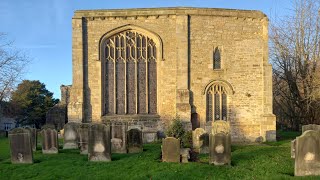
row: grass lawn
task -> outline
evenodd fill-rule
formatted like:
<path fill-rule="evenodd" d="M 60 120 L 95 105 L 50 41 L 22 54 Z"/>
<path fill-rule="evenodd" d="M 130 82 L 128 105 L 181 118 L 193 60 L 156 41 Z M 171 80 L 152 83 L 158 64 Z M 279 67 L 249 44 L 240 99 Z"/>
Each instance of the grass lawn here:
<path fill-rule="evenodd" d="M 112 154 L 112 162 L 107 163 L 99 162 L 87 162 L 87 156 L 79 154 L 79 150 L 60 150 L 59 154 L 53 155 L 43 155 L 38 144 L 38 150 L 34 154 L 34 164 L 30 165 L 13 165 L 10 161 L 10 155 L 8 139 L 4 138 L 0 139 L 0 180 L 11 179 L 124 179 L 218 179 L 287 179 L 294 178 L 294 160 L 290 158 L 290 140 L 297 136 L 297 133 L 288 133 L 280 132 L 281 141 L 256 145 L 238 145 L 232 146 L 232 166 L 219 166 L 208 165 L 208 155 L 200 155 L 200 162 L 192 162 L 187 164 L 171 163 L 162 163 L 160 160 L 161 144 L 150 144 L 144 145 L 144 152 L 136 154 Z M 320 179 L 320 177 L 305 177 L 304 179 Z"/>

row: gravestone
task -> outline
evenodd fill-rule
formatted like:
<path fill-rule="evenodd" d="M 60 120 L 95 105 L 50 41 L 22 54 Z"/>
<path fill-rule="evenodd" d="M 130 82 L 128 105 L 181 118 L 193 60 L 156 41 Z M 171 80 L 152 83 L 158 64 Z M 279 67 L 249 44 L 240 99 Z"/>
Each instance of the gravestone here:
<path fill-rule="evenodd" d="M 91 161 L 111 161 L 111 135 L 110 126 L 108 126 L 104 124 L 91 124 L 89 127 L 89 132 L 88 151 L 88 160 Z"/>
<path fill-rule="evenodd" d="M 36 151 L 37 145 L 37 129 L 29 127 L 25 127 L 25 129 L 27 129 L 30 133 L 31 137 L 30 135 L 31 138 L 32 148 L 33 151 Z"/>
<path fill-rule="evenodd" d="M 127 153 L 127 149 L 126 144 L 127 146 L 127 139 L 126 141 L 127 136 L 126 135 L 127 127 L 127 123 L 125 122 L 112 122 L 111 125 L 111 137 L 112 149 L 112 153 Z"/>
<path fill-rule="evenodd" d="M 224 121 L 220 120 L 222 121 L 214 121 L 212 124 L 212 133 L 210 134 L 209 141 L 209 164 L 220 165 L 230 165 L 231 163 L 231 141 L 230 126 L 229 122 Z"/>
<path fill-rule="evenodd" d="M 70 122 L 64 125 L 64 144 L 63 149 L 78 149 L 78 143 L 79 139 L 78 135 L 78 131 L 80 124 L 75 122 Z"/>
<path fill-rule="evenodd" d="M 168 137 L 164 139 L 163 138 L 162 145 L 162 161 L 165 162 L 180 162 L 180 140 L 173 137 Z"/>
<path fill-rule="evenodd" d="M 56 130 L 52 127 L 44 127 L 42 131 L 41 130 L 42 138 L 42 153 L 45 154 L 57 154 L 58 152 L 59 147 L 58 140 L 58 134 Z"/>
<path fill-rule="evenodd" d="M 195 152 L 205 154 L 203 153 L 208 153 L 209 149 L 209 136 L 203 128 L 197 128 L 192 132 L 192 136 L 193 146 Z"/>
<path fill-rule="evenodd" d="M 293 158 L 294 160 L 295 156 L 295 149 L 296 143 L 296 139 L 295 139 L 291 141 L 291 158 Z"/>
<path fill-rule="evenodd" d="M 158 138 L 158 133 L 156 132 L 149 132 L 145 131 L 143 132 L 142 133 L 143 143 L 150 143 L 155 142 Z"/>
<path fill-rule="evenodd" d="M 295 168 L 294 175 L 297 176 L 311 176 L 309 175 L 315 176 L 320 175 L 320 131 L 309 130 L 307 131 L 306 131 L 300 136 L 296 138 L 295 155 Z"/>
<path fill-rule="evenodd" d="M 190 148 L 182 148 L 180 149 L 181 163 L 188 163 L 190 158 Z"/>
<path fill-rule="evenodd" d="M 127 140 L 128 144 L 127 149 L 128 147 L 128 153 L 138 153 L 143 151 L 142 134 L 142 132 L 138 129 L 130 129 L 127 133 Z"/>
<path fill-rule="evenodd" d="M 302 133 L 303 133 L 308 130 L 311 130 L 320 131 L 320 125 L 314 124 L 310 124 L 306 125 L 303 125 L 302 128 Z"/>
<path fill-rule="evenodd" d="M 11 154 L 11 162 L 14 164 L 32 164 L 33 162 L 33 155 L 31 139 L 31 134 L 29 130 L 22 128 L 18 128 L 11 130 L 9 133 L 10 148 Z"/>
<path fill-rule="evenodd" d="M 81 124 L 80 125 L 78 130 L 79 136 L 79 142 L 80 154 L 88 154 L 88 138 L 89 128 L 90 124 L 88 123 L 83 123 Z"/>

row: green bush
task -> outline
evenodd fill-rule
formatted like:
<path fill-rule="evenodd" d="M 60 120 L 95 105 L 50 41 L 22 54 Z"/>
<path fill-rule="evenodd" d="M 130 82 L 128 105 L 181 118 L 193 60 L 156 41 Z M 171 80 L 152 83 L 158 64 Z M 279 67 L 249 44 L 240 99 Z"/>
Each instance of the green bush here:
<path fill-rule="evenodd" d="M 186 131 L 182 137 L 181 139 L 181 143 L 182 147 L 187 148 L 191 148 L 192 146 L 192 131 Z"/>
<path fill-rule="evenodd" d="M 182 121 L 178 118 L 174 118 L 176 119 L 173 119 L 172 123 L 168 128 L 166 132 L 166 136 L 170 137 L 174 137 L 177 138 L 182 139 L 182 137 L 185 133 L 185 131 L 183 127 Z"/>

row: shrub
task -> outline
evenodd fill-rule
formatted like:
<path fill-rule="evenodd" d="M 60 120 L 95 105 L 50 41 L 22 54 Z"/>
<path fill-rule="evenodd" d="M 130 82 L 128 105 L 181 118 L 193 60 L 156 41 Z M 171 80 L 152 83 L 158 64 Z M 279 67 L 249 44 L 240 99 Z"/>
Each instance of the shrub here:
<path fill-rule="evenodd" d="M 183 125 L 180 119 L 178 118 L 174 118 L 176 119 L 173 119 L 172 123 L 168 128 L 166 132 L 166 135 L 169 137 L 173 137 L 177 138 L 182 139 L 182 137 L 185 133 L 185 131 L 183 127 Z"/>
<path fill-rule="evenodd" d="M 182 147 L 187 148 L 191 148 L 192 146 L 192 131 L 186 131 L 182 137 L 181 140 Z"/>

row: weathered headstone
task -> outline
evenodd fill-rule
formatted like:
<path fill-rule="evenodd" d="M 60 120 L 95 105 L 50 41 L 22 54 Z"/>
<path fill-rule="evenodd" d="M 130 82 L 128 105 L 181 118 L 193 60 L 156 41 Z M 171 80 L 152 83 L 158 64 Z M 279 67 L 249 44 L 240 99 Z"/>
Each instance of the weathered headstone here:
<path fill-rule="evenodd" d="M 142 132 L 138 129 L 132 129 L 127 132 L 127 140 L 128 144 L 127 149 L 128 147 L 128 153 L 138 153 L 143 151 L 142 134 Z"/>
<path fill-rule="evenodd" d="M 216 121 L 212 123 L 212 133 L 210 134 L 209 143 L 209 162 L 210 164 L 219 165 L 230 165 L 231 163 L 231 141 L 230 126 L 228 122 L 224 121 Z"/>
<path fill-rule="evenodd" d="M 145 132 L 142 132 L 143 143 L 150 143 L 155 142 L 158 138 L 158 133 L 156 132 L 149 132 L 143 131 Z"/>
<path fill-rule="evenodd" d="M 91 124 L 89 128 L 89 132 L 88 151 L 88 160 L 91 161 L 111 161 L 111 135 L 110 126 L 108 126 L 104 124 Z"/>
<path fill-rule="evenodd" d="M 192 138 L 194 151 L 198 153 L 208 153 L 209 149 L 209 136 L 204 129 L 200 128 L 196 128 L 192 133 Z"/>
<path fill-rule="evenodd" d="M 296 139 L 295 139 L 291 141 L 291 158 L 293 158 L 294 160 L 295 156 L 295 151 L 296 143 Z"/>
<path fill-rule="evenodd" d="M 181 150 L 180 148 L 181 163 L 188 163 L 190 158 L 190 148 L 182 148 Z"/>
<path fill-rule="evenodd" d="M 45 154 L 54 154 L 58 153 L 59 146 L 58 141 L 58 134 L 56 130 L 54 128 L 50 127 L 44 127 L 42 131 L 41 130 L 42 138 L 42 153 Z"/>
<path fill-rule="evenodd" d="M 81 124 L 74 122 L 70 122 L 64 125 L 64 144 L 63 149 L 78 149 L 78 139 L 79 141 L 78 133 L 79 125 Z"/>
<path fill-rule="evenodd" d="M 111 125 L 111 137 L 112 149 L 112 153 L 127 153 L 127 149 L 126 145 L 127 145 L 126 135 L 127 127 L 127 123 L 125 122 L 112 122 Z"/>
<path fill-rule="evenodd" d="M 29 127 L 24 128 L 27 129 L 30 133 L 31 137 L 30 135 L 31 138 L 32 148 L 33 151 L 36 151 L 37 145 L 37 129 Z"/>
<path fill-rule="evenodd" d="M 300 136 L 296 138 L 295 157 L 295 173 L 294 171 L 295 176 L 308 176 L 313 175 L 315 176 L 320 175 L 320 131 L 309 130 L 307 131 L 306 131 Z"/>
<path fill-rule="evenodd" d="M 83 123 L 81 124 L 80 125 L 78 130 L 79 136 L 79 140 L 80 154 L 88 154 L 88 144 L 89 128 L 90 124 L 88 123 Z"/>
<path fill-rule="evenodd" d="M 17 128 L 12 130 L 9 132 L 9 136 L 11 155 L 11 162 L 14 164 L 20 164 L 18 163 L 25 164 L 29 164 L 33 163 L 33 155 L 31 139 L 31 135 L 29 130 L 22 128 Z"/>
<path fill-rule="evenodd" d="M 180 162 L 180 140 L 173 137 L 168 137 L 164 139 L 163 138 L 162 145 L 162 161 L 165 162 Z"/>
<path fill-rule="evenodd" d="M 302 133 L 303 133 L 308 130 L 311 130 L 320 131 L 320 125 L 314 124 L 310 124 L 306 125 L 303 125 L 302 128 Z"/>

